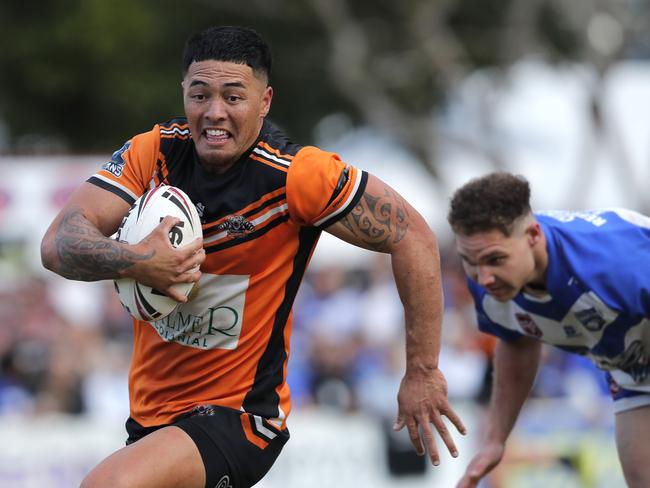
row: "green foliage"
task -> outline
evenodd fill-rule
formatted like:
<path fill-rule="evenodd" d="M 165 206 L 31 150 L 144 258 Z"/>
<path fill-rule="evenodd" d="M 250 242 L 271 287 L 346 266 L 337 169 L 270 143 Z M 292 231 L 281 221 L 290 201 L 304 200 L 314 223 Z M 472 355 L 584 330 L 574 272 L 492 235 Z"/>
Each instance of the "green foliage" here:
<path fill-rule="evenodd" d="M 120 146 L 125 139 L 149 129 L 154 123 L 182 114 L 180 59 L 184 42 L 189 34 L 213 24 L 241 24 L 256 28 L 271 42 L 275 56 L 275 67 L 272 79 L 275 95 L 270 117 L 302 143 L 310 142 L 313 125 L 325 115 L 342 111 L 359 121 L 358 108 L 343 98 L 330 74 L 329 43 L 324 26 L 307 0 L 33 0 L 29 2 L 2 2 L 0 8 L 0 99 L 0 119 L 9 129 L 9 151 L 22 151 L 26 137 L 52 139 L 67 152 L 109 152 Z M 368 65 L 362 67 L 379 81 L 384 91 L 405 109 L 416 114 L 428 114 L 444 96 L 438 77 L 412 28 L 411 10 L 430 0 L 406 0 L 402 2 L 383 0 L 348 1 L 352 17 L 363 27 L 371 54 Z M 448 25 L 455 32 L 474 66 L 498 65 L 499 33 L 503 26 L 505 7 L 511 2 L 502 0 L 448 0 L 454 7 L 449 14 Z M 572 40 L 565 29 L 550 34 L 558 52 L 569 50 Z M 554 26 L 552 11 L 539 21 L 545 26 Z"/>
<path fill-rule="evenodd" d="M 575 31 L 571 29 L 567 22 L 556 9 L 553 4 L 543 4 L 539 15 L 537 28 L 539 36 L 543 39 L 549 47 L 554 59 L 565 59 L 567 58 L 577 60 L 582 52 L 585 48 L 581 43 Z"/>
<path fill-rule="evenodd" d="M 459 0 L 450 14 L 448 20 L 450 26 L 455 32 L 465 48 L 472 64 L 478 67 L 492 66 L 500 64 L 500 45 L 504 29 L 506 29 L 506 15 L 512 1 L 519 0 L 483 0 L 479 2 L 471 0 Z"/>

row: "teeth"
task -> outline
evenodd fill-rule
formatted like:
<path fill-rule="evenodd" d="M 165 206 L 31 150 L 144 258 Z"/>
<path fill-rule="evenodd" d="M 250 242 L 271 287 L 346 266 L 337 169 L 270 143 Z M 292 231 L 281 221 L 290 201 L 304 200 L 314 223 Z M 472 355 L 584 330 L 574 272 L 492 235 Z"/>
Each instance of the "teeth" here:
<path fill-rule="evenodd" d="M 207 135 L 212 136 L 227 136 L 228 134 L 228 132 L 224 130 L 218 129 L 207 129 L 206 132 Z"/>

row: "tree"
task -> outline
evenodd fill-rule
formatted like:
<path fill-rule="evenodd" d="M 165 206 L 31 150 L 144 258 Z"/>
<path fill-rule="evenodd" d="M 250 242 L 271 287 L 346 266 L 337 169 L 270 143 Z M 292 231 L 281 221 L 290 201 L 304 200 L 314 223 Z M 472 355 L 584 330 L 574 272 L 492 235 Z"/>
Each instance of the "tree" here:
<path fill-rule="evenodd" d="M 584 140 L 610 140 L 625 168 L 625 151 L 600 103 L 607 88 L 607 73 L 616 60 L 649 48 L 643 33 L 648 32 L 650 7 L 637 0 L 567 2 L 560 0 L 408 0 L 222 0 L 160 1 L 36 0 L 27 4 L 6 1 L 0 8 L 0 31 L 12 48 L 0 52 L 0 116 L 10 128 L 10 150 L 21 152 L 30 140 L 56 141 L 48 147 L 74 152 L 113 151 L 127 136 L 150 129 L 152 123 L 181 113 L 180 80 L 180 56 L 186 36 L 211 24 L 243 24 L 255 28 L 272 43 L 276 58 L 272 82 L 276 92 L 271 117 L 299 141 L 311 142 L 314 124 L 330 113 L 345 113 L 354 123 L 372 126 L 410 150 L 429 172 L 438 179 L 438 148 L 443 140 L 478 153 L 496 168 L 507 166 L 507 157 L 490 138 L 494 125 L 488 93 L 479 117 L 487 135 L 484 143 L 459 134 L 446 134 L 433 118 L 467 76 L 478 69 L 489 69 L 493 86 L 499 90 L 510 67 L 523 57 L 534 55 L 555 63 L 581 61 L 595 70 L 598 80 L 590 87 L 592 103 L 587 113 L 592 129 Z M 590 156 L 585 151 L 584 164 L 589 164 Z"/>

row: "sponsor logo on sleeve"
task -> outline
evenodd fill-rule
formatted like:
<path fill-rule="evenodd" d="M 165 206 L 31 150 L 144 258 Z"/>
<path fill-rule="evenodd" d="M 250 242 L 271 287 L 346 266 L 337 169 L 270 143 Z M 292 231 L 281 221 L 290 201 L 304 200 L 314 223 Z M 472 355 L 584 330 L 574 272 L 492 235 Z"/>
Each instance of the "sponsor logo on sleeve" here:
<path fill-rule="evenodd" d="M 122 174 L 125 163 L 123 155 L 131 146 L 131 141 L 129 140 L 118 150 L 113 153 L 110 161 L 107 162 L 102 165 L 102 169 L 107 171 L 119 178 Z"/>

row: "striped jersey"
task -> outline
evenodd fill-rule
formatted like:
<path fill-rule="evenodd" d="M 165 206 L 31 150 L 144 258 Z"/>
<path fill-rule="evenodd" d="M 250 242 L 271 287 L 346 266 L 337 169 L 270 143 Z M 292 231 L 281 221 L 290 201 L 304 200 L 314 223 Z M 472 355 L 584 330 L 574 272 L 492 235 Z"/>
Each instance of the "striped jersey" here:
<path fill-rule="evenodd" d="M 508 341 L 524 335 L 530 336 L 568 351 L 587 356 L 601 369 L 609 371 L 619 385 L 627 389 L 650 392 L 650 265 L 650 219 L 633 211 L 620 209 L 579 212 L 554 211 L 535 214 L 547 239 L 548 263 L 546 280 L 547 296 L 535 297 L 522 292 L 508 302 L 500 303 L 486 293 L 485 289 L 468 278 L 469 287 L 475 301 L 480 329 Z"/>
<path fill-rule="evenodd" d="M 135 136 L 113 155 L 88 181 L 115 194 L 132 204 L 145 191 L 163 183 L 181 188 L 188 194 L 201 217 L 206 255 L 196 295 L 167 318 L 152 322 L 134 321 L 134 348 L 129 377 L 131 417 L 144 426 L 162 425 L 198 405 L 213 404 L 249 412 L 282 427 L 291 406 L 286 376 L 291 328 L 291 308 L 300 283 L 322 229 L 334 223 L 355 207 L 365 188 L 368 174 L 341 161 L 337 155 L 313 147 L 296 145 L 266 120 L 257 140 L 241 159 L 223 174 L 215 175 L 206 171 L 198 161 L 186 119 L 178 118 L 155 126 L 151 131 Z"/>

